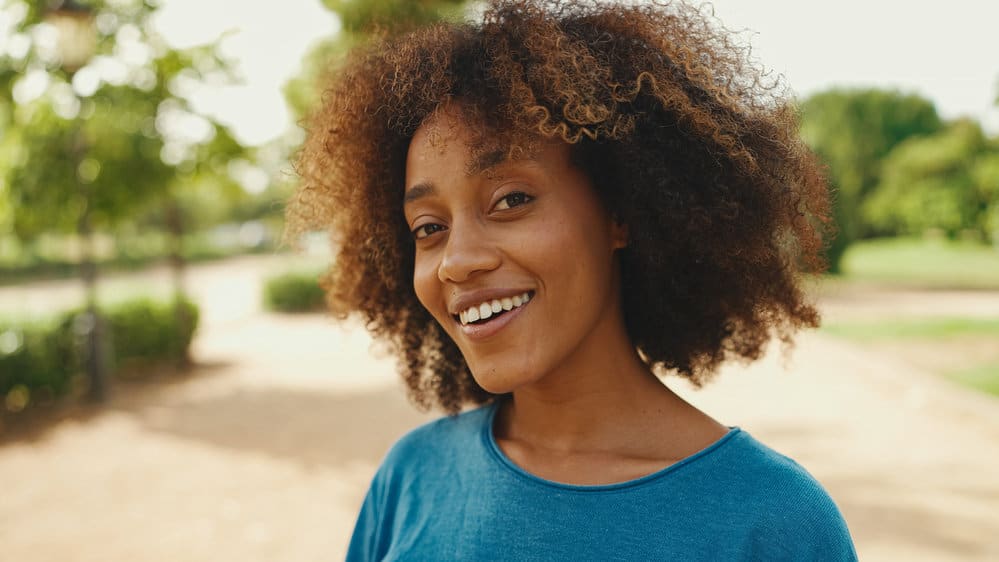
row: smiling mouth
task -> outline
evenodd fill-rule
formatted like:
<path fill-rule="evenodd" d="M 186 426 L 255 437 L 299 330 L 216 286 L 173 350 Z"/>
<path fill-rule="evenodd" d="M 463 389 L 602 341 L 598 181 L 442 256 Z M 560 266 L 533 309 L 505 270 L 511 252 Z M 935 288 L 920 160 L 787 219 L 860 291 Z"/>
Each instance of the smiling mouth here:
<path fill-rule="evenodd" d="M 459 324 L 464 326 L 484 324 L 504 315 L 508 312 L 520 308 L 532 299 L 534 295 L 534 291 L 526 291 L 524 293 L 510 297 L 490 300 L 471 307 L 457 314 L 452 316 Z"/>

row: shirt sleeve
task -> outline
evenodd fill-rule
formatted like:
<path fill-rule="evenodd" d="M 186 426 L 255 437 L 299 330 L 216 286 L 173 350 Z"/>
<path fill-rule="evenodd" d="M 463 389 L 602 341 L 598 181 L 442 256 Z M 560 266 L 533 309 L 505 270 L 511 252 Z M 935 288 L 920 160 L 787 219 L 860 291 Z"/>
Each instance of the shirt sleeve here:
<path fill-rule="evenodd" d="M 346 562 L 369 562 L 381 560 L 385 555 L 381 548 L 382 528 L 383 522 L 381 513 L 383 508 L 379 474 L 375 476 L 363 502 L 348 548 Z"/>
<path fill-rule="evenodd" d="M 858 558 L 846 521 L 835 504 L 825 491 L 816 485 L 815 489 L 798 497 L 795 503 L 787 505 L 778 512 L 770 514 L 768 528 L 754 548 L 754 555 L 748 559 L 762 559 L 778 561 L 819 560 L 834 562 L 856 562 Z"/>

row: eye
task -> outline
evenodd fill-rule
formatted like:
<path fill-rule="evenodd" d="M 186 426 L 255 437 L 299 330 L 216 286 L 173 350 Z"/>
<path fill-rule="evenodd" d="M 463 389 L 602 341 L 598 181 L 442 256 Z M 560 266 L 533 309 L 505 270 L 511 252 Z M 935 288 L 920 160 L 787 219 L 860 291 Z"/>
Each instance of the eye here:
<path fill-rule="evenodd" d="M 414 239 L 418 240 L 426 238 L 437 232 L 445 230 L 445 226 L 434 223 L 428 223 L 415 228 L 412 232 Z"/>
<path fill-rule="evenodd" d="M 505 210 L 522 205 L 532 200 L 532 197 L 523 192 L 515 191 L 506 195 L 499 200 L 494 207 L 494 210 Z"/>

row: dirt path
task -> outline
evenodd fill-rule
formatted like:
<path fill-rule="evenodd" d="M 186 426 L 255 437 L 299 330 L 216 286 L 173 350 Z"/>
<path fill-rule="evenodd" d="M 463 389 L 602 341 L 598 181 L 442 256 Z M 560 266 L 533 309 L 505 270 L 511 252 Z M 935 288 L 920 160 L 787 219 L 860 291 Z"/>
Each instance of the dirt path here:
<path fill-rule="evenodd" d="M 999 291 L 971 290 L 925 290 L 892 288 L 874 284 L 850 284 L 836 283 L 827 285 L 820 291 L 824 318 L 829 321 L 877 320 L 898 317 L 950 317 L 994 318 L 999 317 Z"/>
<path fill-rule="evenodd" d="M 282 268 L 281 258 L 255 258 L 195 269 L 189 284 L 202 301 L 207 321 L 194 350 L 201 366 L 190 375 L 119 387 L 105 409 L 77 408 L 56 424 L 9 429 L 0 436 L 0 478 L 7 486 L 0 498 L 0 543 L 4 559 L 39 561 L 304 561 L 340 559 L 365 487 L 384 450 L 403 432 L 427 419 L 407 406 L 390 361 L 371 357 L 368 338 L 358 329 L 342 329 L 324 318 L 263 315 L 256 305 L 260 275 Z M 999 401 L 965 390 L 874 353 L 814 334 L 803 337 L 786 369 L 778 352 L 748 369 L 731 367 L 705 390 L 693 392 L 674 382 L 689 398 L 727 424 L 738 425 L 805 465 L 828 488 L 845 513 L 863 560 L 999 560 Z M 0 289 L 0 307 L 59 293 L 58 285 L 37 289 Z M 994 302 L 998 296 L 984 293 L 982 303 Z M 850 314 L 846 301 L 834 305 Z M 154 276 L 143 283 L 166 282 Z"/>

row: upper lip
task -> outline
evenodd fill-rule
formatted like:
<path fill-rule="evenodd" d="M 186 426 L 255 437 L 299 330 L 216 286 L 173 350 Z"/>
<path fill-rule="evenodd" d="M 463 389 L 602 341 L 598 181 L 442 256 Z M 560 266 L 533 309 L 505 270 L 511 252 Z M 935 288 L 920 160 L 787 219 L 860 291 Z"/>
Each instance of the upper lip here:
<path fill-rule="evenodd" d="M 449 303 L 448 308 L 449 313 L 453 315 L 457 315 L 474 305 L 477 305 L 494 300 L 521 295 L 526 292 L 532 292 L 528 289 L 520 289 L 494 288 L 471 291 L 457 294 Z"/>

